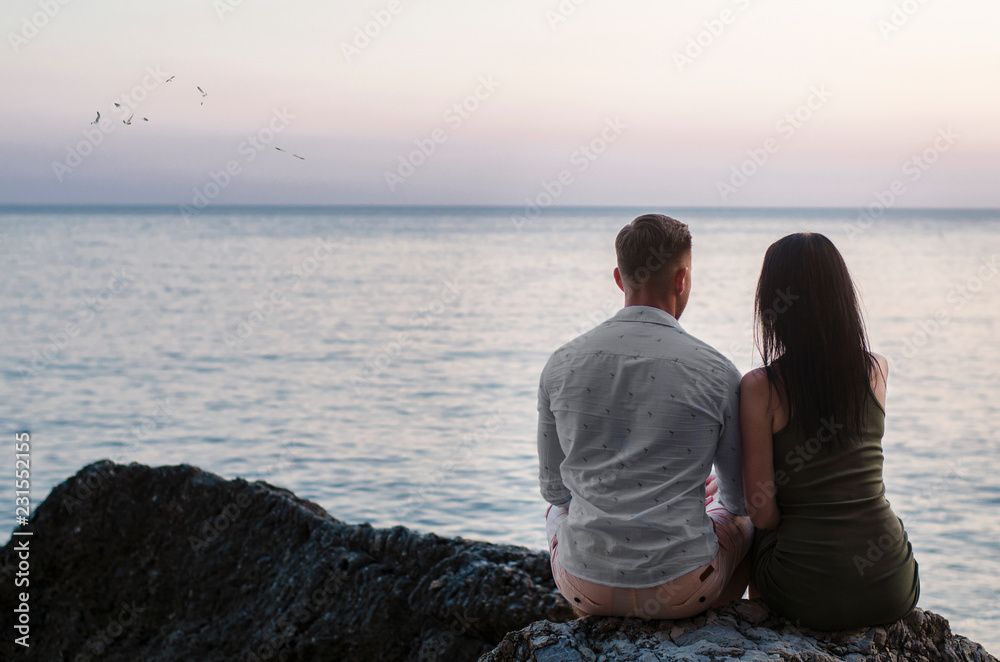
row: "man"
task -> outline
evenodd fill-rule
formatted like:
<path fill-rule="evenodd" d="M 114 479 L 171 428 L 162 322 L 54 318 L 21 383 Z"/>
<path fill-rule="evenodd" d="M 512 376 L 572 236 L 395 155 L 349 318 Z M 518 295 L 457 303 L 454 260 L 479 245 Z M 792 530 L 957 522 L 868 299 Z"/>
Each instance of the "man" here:
<path fill-rule="evenodd" d="M 556 351 L 545 366 L 540 379 L 538 440 L 541 494 L 551 504 L 545 518 L 556 585 L 578 613 L 665 619 L 684 618 L 742 597 L 750 572 L 745 560 L 753 530 L 744 505 L 739 424 L 739 370 L 716 350 L 686 333 L 678 323 L 691 291 L 691 235 L 686 225 L 666 216 L 650 214 L 639 217 L 623 228 L 616 239 L 617 267 L 612 274 L 625 295 L 625 308 L 610 319 Z"/>

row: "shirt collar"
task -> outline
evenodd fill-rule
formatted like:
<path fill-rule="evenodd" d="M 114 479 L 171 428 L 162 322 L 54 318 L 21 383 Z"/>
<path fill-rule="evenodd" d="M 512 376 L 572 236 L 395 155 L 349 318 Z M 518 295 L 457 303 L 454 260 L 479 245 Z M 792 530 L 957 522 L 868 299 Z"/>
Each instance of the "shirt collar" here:
<path fill-rule="evenodd" d="M 613 321 L 653 323 L 675 328 L 681 329 L 679 323 L 673 316 L 659 308 L 635 305 L 625 307 L 616 314 L 612 319 Z"/>

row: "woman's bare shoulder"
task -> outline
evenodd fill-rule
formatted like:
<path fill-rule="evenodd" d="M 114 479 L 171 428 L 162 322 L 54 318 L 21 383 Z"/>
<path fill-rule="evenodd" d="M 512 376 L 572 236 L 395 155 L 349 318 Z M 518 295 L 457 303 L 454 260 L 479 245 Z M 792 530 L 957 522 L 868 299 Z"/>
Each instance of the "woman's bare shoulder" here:
<path fill-rule="evenodd" d="M 761 367 L 751 370 L 742 376 L 741 386 L 745 387 L 750 386 L 751 388 L 766 384 L 768 381 L 767 374 L 765 368 Z"/>
<path fill-rule="evenodd" d="M 752 370 L 743 375 L 741 382 L 741 400 L 746 401 L 751 400 L 758 400 L 768 397 L 772 388 L 765 369 L 761 367 Z"/>
<path fill-rule="evenodd" d="M 888 361 L 885 356 L 875 353 L 871 354 L 875 361 L 878 367 L 873 366 L 871 373 L 871 387 L 877 401 L 884 410 L 886 406 L 887 382 L 889 371 Z"/>
<path fill-rule="evenodd" d="M 881 373 L 883 381 L 884 379 L 885 381 L 888 377 L 889 368 L 888 361 L 886 357 L 878 353 L 872 352 L 871 355 L 875 360 Z"/>
<path fill-rule="evenodd" d="M 741 411 L 750 417 L 765 423 L 769 422 L 772 434 L 787 425 L 787 408 L 784 402 L 784 398 L 777 387 L 770 379 L 767 372 L 764 368 L 757 368 L 744 375 L 741 384 Z"/>

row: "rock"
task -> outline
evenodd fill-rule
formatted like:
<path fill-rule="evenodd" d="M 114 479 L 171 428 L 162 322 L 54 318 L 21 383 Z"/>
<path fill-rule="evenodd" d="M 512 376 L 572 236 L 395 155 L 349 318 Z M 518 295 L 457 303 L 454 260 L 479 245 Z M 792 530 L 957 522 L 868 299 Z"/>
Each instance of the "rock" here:
<path fill-rule="evenodd" d="M 56 488 L 34 512 L 27 537 L 16 536 L 0 552 L 0 626 L 6 634 L 0 642 L 0 659 L 54 662 L 220 660 L 241 662 L 338 660 L 417 661 L 653 662 L 663 660 L 852 660 L 968 660 L 997 662 L 978 645 L 952 633 L 945 618 L 919 610 L 891 626 L 839 633 L 818 633 L 775 617 L 759 601 L 742 601 L 688 620 L 654 622 L 592 617 L 577 620 L 554 586 L 546 552 L 413 532 L 399 526 L 387 529 L 341 523 L 318 506 L 264 482 L 229 481 L 187 465 L 155 468 L 104 462 L 90 465 Z M 30 649 L 12 643 L 20 588 L 13 585 L 21 559 L 15 546 L 30 541 Z"/>
<path fill-rule="evenodd" d="M 763 603 L 755 600 L 737 602 L 720 609 L 709 610 L 705 617 L 673 621 L 655 621 L 594 617 L 559 623 L 539 621 L 520 631 L 508 634 L 497 648 L 481 658 L 479 662 L 522 662 L 557 659 L 563 662 L 580 662 L 605 659 L 620 662 L 688 661 L 693 662 L 737 661 L 854 662 L 997 662 L 981 646 L 951 632 L 947 620 L 936 614 L 917 609 L 904 619 L 891 625 L 831 633 L 799 628 L 787 620 L 772 615 Z"/>
<path fill-rule="evenodd" d="M 491 649 L 508 633 L 542 618 L 557 622 L 574 616 L 553 585 L 547 553 L 413 532 L 402 527 L 382 529 L 343 523 L 287 491 L 261 482 L 229 481 L 187 465 L 157 468 L 102 462 L 90 465 L 56 488 L 36 510 L 30 523 L 30 649 L 13 644 L 15 591 L 12 580 L 19 560 L 13 546 L 24 539 L 16 536 L 0 552 L 0 626 L 6 634 L 0 642 L 0 659 L 53 661 L 284 660 L 474 660 Z"/>

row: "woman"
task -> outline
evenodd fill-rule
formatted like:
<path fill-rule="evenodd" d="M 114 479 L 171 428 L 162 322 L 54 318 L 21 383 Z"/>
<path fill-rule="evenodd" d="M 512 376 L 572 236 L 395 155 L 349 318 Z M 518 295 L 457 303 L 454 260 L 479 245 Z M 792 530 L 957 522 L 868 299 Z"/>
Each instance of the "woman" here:
<path fill-rule="evenodd" d="M 881 441 L 884 429 L 887 361 L 870 351 L 856 291 L 843 258 L 829 239 L 820 234 L 802 233 L 784 237 L 768 248 L 758 283 L 755 308 L 758 342 L 764 365 L 744 376 L 741 383 L 741 421 L 745 490 L 748 511 L 757 529 L 752 548 L 751 597 L 761 597 L 775 611 L 806 626 L 826 630 L 839 630 L 891 622 L 904 617 L 916 604 L 919 593 L 918 570 L 906 532 L 885 498 Z"/>

